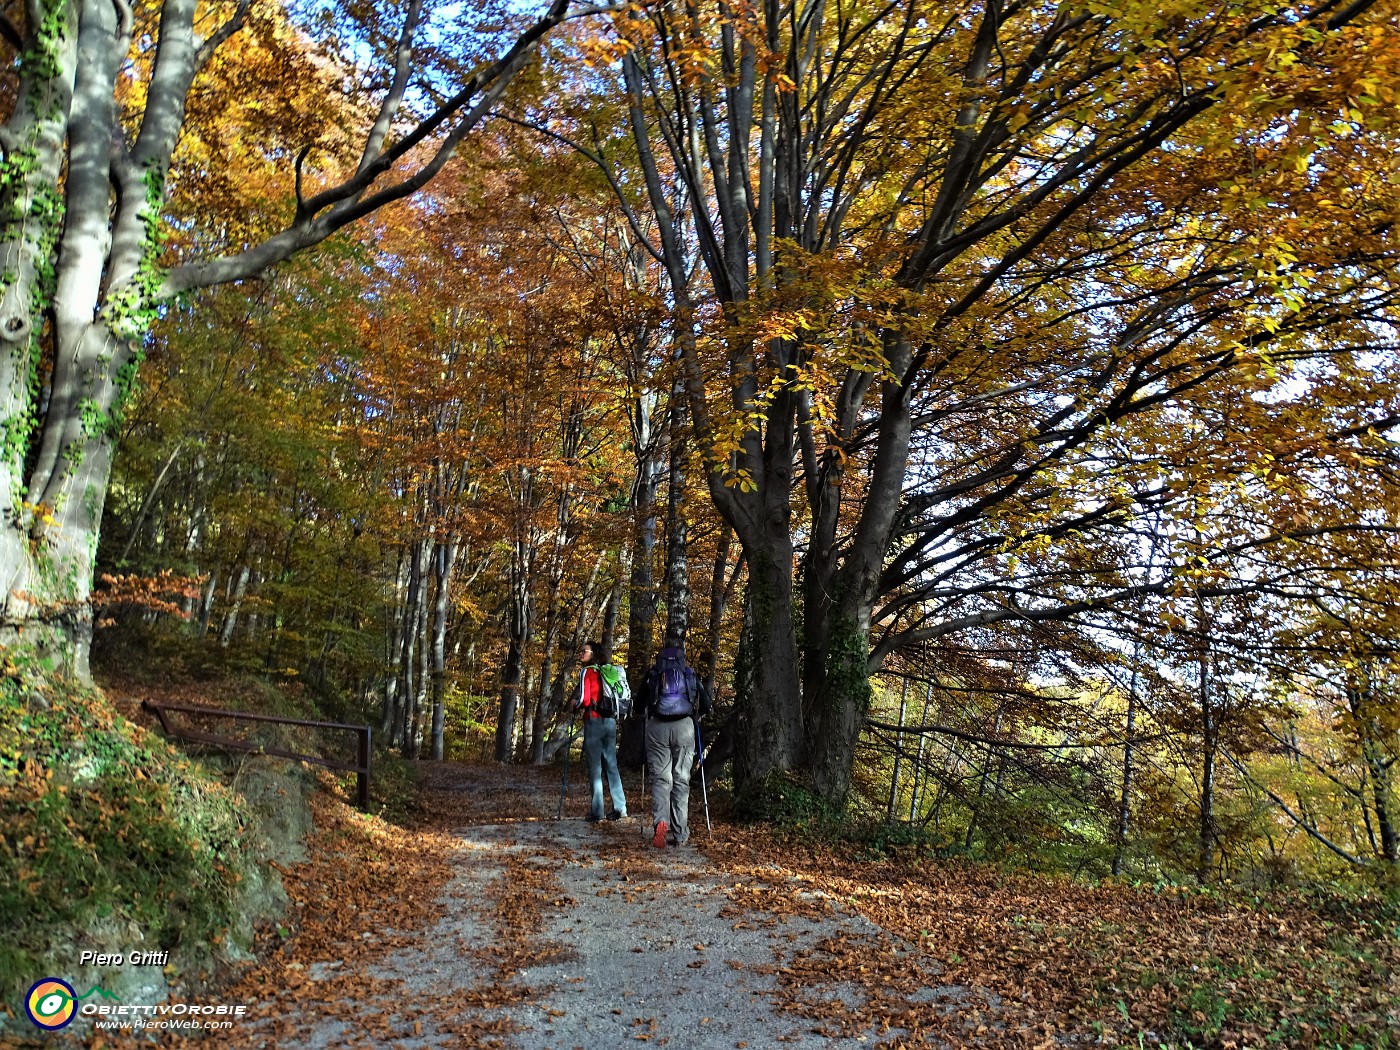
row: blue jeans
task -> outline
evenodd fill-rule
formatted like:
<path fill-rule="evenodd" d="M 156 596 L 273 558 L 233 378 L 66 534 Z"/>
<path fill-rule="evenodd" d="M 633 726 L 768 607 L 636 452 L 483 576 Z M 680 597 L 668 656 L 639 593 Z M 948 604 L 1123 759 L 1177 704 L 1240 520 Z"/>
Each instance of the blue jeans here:
<path fill-rule="evenodd" d="M 606 767 L 609 791 L 613 808 L 625 817 L 627 808 L 616 757 L 617 733 L 616 719 L 585 717 L 583 747 L 591 782 L 591 796 L 590 815 L 601 819 L 604 815 L 603 772 Z"/>

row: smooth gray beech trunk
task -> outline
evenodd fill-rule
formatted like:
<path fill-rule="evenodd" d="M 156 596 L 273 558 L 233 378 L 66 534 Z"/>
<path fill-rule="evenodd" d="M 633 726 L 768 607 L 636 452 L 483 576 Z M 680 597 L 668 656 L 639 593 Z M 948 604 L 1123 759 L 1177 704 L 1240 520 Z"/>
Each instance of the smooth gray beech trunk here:
<path fill-rule="evenodd" d="M 886 812 L 886 824 L 893 824 L 895 820 L 896 808 L 900 795 L 901 777 L 904 742 L 903 728 L 906 722 L 909 681 L 906 677 L 902 683 L 898 716 L 899 729 L 896 734 L 894 748 L 893 769 L 892 767 L 890 790 Z"/>
<path fill-rule="evenodd" d="M 409 561 L 407 549 L 399 549 L 393 592 L 395 600 L 388 615 L 391 621 L 385 633 L 386 648 L 383 655 L 382 667 L 386 668 L 381 736 L 392 748 L 402 743 L 402 715 L 403 697 L 400 691 L 400 677 L 398 673 L 398 658 L 408 621 L 403 602 L 398 599 L 400 595 L 406 593 Z"/>
<path fill-rule="evenodd" d="M 460 537 L 453 535 L 437 543 L 434 555 L 434 590 L 431 649 L 431 758 L 441 760 L 444 756 L 445 744 L 444 735 L 446 716 L 447 658 L 447 637 L 451 608 L 450 597 L 454 575 L 462 547 Z"/>
<path fill-rule="evenodd" d="M 446 683 L 446 641 L 450 607 L 451 583 L 460 548 L 459 538 L 453 536 L 437 544 L 434 556 L 434 595 L 431 652 L 431 758 L 441 760 L 444 756 L 445 703 Z"/>
<path fill-rule="evenodd" d="M 126 0 L 29 0 L 19 32 L 22 45 L 10 59 L 16 84 L 13 107 L 0 131 L 0 537 L 0 644 L 31 643 L 87 675 L 94 563 L 119 422 L 137 372 L 149 326 L 166 303 L 196 289 L 254 276 L 384 205 L 418 191 L 437 173 L 533 54 L 543 37 L 566 16 L 570 0 L 556 0 L 499 53 L 452 85 L 423 70 L 428 54 L 420 41 L 425 16 L 421 0 L 407 0 L 400 32 L 387 50 L 385 86 L 351 175 L 308 198 L 301 195 L 301 170 L 311 146 L 296 160 L 296 210 L 285 230 L 227 256 L 183 258 L 167 269 L 159 265 L 170 162 L 184 122 L 189 88 L 214 52 L 242 27 L 252 0 L 204 8 L 194 0 L 163 0 L 156 33 L 133 40 L 134 11 Z M 415 114 L 404 103 L 428 74 L 440 105 Z M 119 112 L 119 99 L 145 98 L 139 113 Z M 145 77 L 135 90 L 125 81 Z"/>
<path fill-rule="evenodd" d="M 673 391 L 669 413 L 668 427 L 670 443 L 666 531 L 666 637 L 686 641 L 690 623 L 690 595 L 688 549 L 688 531 L 685 506 L 687 485 L 686 472 L 688 436 L 685 415 L 685 391 L 683 383 L 678 383 Z"/>
<path fill-rule="evenodd" d="M 640 691 L 653 658 L 654 626 L 658 604 L 658 592 L 655 581 L 655 556 L 658 528 L 657 497 L 663 466 L 659 441 L 664 428 L 655 427 L 657 396 L 646 390 L 635 399 L 631 414 L 635 475 L 631 496 L 632 526 L 628 598 L 626 673 L 634 691 Z M 638 702 L 634 716 L 621 724 L 618 753 L 622 762 L 629 767 L 640 766 L 644 759 L 643 719 Z M 639 339 L 633 359 L 640 380 L 645 347 Z"/>
<path fill-rule="evenodd" d="M 419 745 L 417 720 L 424 684 L 419 673 L 420 654 L 425 640 L 428 555 L 428 539 L 418 539 L 411 544 L 409 555 L 409 578 L 403 610 L 404 625 L 398 657 L 397 675 L 399 679 L 402 722 L 396 733 L 400 740 L 401 751 L 408 758 L 417 758 Z"/>
<path fill-rule="evenodd" d="M 716 681 L 721 639 L 723 635 L 724 619 L 743 565 L 742 554 L 731 573 L 729 566 L 733 537 L 733 530 L 725 524 L 718 544 L 711 576 L 708 614 L 709 618 L 704 653 L 703 673 L 707 693 L 717 699 Z"/>

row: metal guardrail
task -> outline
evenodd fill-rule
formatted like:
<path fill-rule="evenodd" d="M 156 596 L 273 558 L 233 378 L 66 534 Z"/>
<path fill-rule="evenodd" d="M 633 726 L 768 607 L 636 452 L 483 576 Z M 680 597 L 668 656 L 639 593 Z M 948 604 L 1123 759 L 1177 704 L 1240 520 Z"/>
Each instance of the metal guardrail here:
<path fill-rule="evenodd" d="M 206 707 L 175 705 L 145 700 L 141 707 L 155 714 L 167 736 L 217 747 L 248 751 L 308 762 L 336 770 L 351 771 L 357 773 L 357 804 L 362 811 L 367 811 L 370 805 L 371 729 L 368 725 L 356 725 L 297 719 Z M 172 725 L 166 716 L 167 712 L 301 727 L 350 731 L 358 735 L 358 764 L 343 763 L 308 754 L 270 747 L 216 734 Z"/>

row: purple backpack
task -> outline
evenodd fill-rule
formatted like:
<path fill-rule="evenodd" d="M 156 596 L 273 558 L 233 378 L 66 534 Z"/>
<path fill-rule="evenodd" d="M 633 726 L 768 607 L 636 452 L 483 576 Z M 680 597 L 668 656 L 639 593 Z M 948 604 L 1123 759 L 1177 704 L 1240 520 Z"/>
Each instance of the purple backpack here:
<path fill-rule="evenodd" d="M 652 695 L 654 714 L 664 718 L 673 718 L 692 714 L 696 679 L 694 671 L 686 665 L 681 650 L 669 647 L 662 650 L 653 669 Z"/>

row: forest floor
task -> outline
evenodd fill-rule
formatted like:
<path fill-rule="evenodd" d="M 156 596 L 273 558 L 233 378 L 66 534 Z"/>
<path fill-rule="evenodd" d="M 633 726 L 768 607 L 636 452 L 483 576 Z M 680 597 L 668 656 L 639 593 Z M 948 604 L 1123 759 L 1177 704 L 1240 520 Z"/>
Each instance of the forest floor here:
<path fill-rule="evenodd" d="M 896 992 L 903 1011 L 911 998 L 936 1017 L 965 1010 L 974 997 L 965 988 L 945 984 L 901 943 L 845 903 L 732 840 L 721 863 L 708 854 L 729 831 L 707 836 L 698 790 L 693 801 L 693 846 L 657 850 L 651 845 L 638 783 L 628 784 L 633 811 L 627 819 L 590 825 L 581 818 L 587 805 L 576 774 L 560 820 L 558 770 L 425 763 L 421 823 L 410 829 L 356 814 L 337 799 L 321 797 L 308 862 L 282 872 L 295 911 L 259 953 L 263 959 L 217 998 L 251 1005 L 234 1032 L 216 1034 L 220 1047 L 496 1047 L 535 1050 L 610 1048 L 640 1043 L 677 1048 L 814 1047 L 886 1044 L 900 1034 L 920 1040 L 919 1029 L 891 1030 L 886 1020 Z M 898 989 L 877 986 L 885 971 L 859 962 L 866 951 L 887 957 L 900 974 Z M 126 1045 L 97 1034 L 89 1046 Z"/>
<path fill-rule="evenodd" d="M 1400 1045 L 1400 953 L 1394 936 L 1365 911 L 1325 913 L 1301 903 L 1257 905 L 1218 897 L 1082 884 L 950 861 L 879 861 L 726 823 L 707 835 L 698 794 L 692 799 L 693 846 L 656 851 L 644 834 L 640 785 L 629 781 L 630 819 L 588 825 L 576 777 L 560 821 L 558 770 L 424 763 L 420 812 L 407 826 L 362 815 L 331 795 L 320 795 L 307 862 L 283 871 L 293 910 L 260 946 L 258 961 L 217 994 L 220 1001 L 247 1003 L 248 1016 L 200 1045 L 237 1048 L 498 1047 L 508 1050 L 590 1050 L 642 1043 L 674 1048 L 1112 1046 L 1381 1048 Z M 130 1045 L 93 1032 L 89 1047 Z"/>

